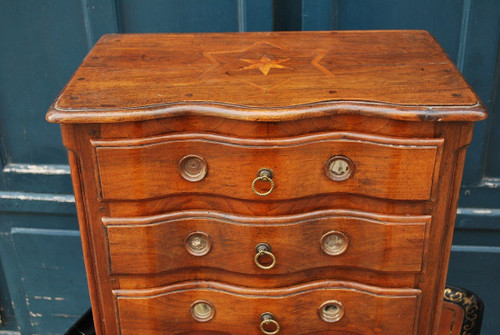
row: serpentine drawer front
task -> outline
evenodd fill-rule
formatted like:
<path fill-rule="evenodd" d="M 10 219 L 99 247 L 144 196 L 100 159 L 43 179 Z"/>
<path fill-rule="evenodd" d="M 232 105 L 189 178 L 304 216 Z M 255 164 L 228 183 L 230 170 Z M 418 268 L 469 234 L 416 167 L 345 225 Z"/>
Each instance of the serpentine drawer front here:
<path fill-rule="evenodd" d="M 139 274 L 158 273 L 192 267 L 209 267 L 247 274 L 283 274 L 328 266 L 349 267 L 386 272 L 417 272 L 421 270 L 427 227 L 431 217 L 397 216 L 379 216 L 367 213 L 341 212 L 332 210 L 287 217 L 241 217 L 217 212 L 181 212 L 152 217 L 132 218 L 104 218 L 108 240 L 111 272 L 118 274 Z M 261 243 L 268 244 L 268 254 L 259 252 L 257 246 Z"/>
<path fill-rule="evenodd" d="M 315 282 L 300 286 L 261 291 L 210 282 L 182 283 L 154 290 L 115 291 L 123 334 L 136 334 L 153 335 L 166 334 L 165 329 L 170 329 L 169 334 L 197 334 L 201 331 L 211 331 L 218 334 L 263 334 L 283 333 L 294 334 L 326 333 L 337 334 L 410 334 L 413 330 L 416 312 L 418 308 L 420 291 L 413 289 L 385 289 L 355 284 L 329 282 Z M 271 323 L 262 317 L 266 313 L 270 315 Z M 233 325 L 238 319 L 238 326 Z"/>
<path fill-rule="evenodd" d="M 390 334 L 433 335 L 437 331 L 466 146 L 471 142 L 473 122 L 486 118 L 484 107 L 434 39 L 425 31 L 347 31 L 196 34 L 140 34 L 106 35 L 100 39 L 50 109 L 46 119 L 61 124 L 64 144 L 68 149 L 95 325 L 98 335 L 223 334 Z"/>
<path fill-rule="evenodd" d="M 407 139 L 372 136 L 361 134 L 340 132 L 310 135 L 292 138 L 268 139 L 245 139 L 207 134 L 179 134 L 141 139 L 106 141 L 94 141 L 103 199 L 144 199 L 180 193 L 200 192 L 252 200 L 265 193 L 255 194 L 250 187 L 262 167 L 272 169 L 274 188 L 265 199 L 283 199 L 329 193 L 354 193 L 392 199 L 429 200 L 435 167 L 443 139 Z M 227 162 L 238 164 L 237 173 L 234 166 Z M 122 180 L 122 175 L 128 175 L 128 180 Z M 271 186 L 261 185 L 269 190 Z"/>

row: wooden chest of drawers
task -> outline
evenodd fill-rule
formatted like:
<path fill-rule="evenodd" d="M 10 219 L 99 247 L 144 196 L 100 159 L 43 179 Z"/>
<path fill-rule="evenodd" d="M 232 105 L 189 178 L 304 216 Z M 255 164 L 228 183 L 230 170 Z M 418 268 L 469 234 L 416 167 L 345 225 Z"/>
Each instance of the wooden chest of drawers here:
<path fill-rule="evenodd" d="M 61 123 L 64 144 L 68 148 L 96 328 L 99 334 L 147 335 L 176 334 L 433 334 L 437 331 L 465 150 L 471 139 L 473 123 L 486 117 L 483 106 L 434 39 L 424 31 L 355 32 L 293 32 L 287 33 L 106 35 L 98 42 L 49 111 L 48 121 Z"/>

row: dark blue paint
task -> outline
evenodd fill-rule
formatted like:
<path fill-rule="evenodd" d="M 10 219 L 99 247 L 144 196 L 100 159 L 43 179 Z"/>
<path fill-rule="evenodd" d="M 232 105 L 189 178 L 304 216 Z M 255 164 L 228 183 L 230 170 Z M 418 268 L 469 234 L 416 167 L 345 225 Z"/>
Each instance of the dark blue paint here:
<path fill-rule="evenodd" d="M 110 33 L 119 33 L 119 11 L 115 0 L 82 0 L 84 7 L 84 17 L 86 29 L 88 45 L 93 46 L 99 39 L 102 35 Z"/>
<path fill-rule="evenodd" d="M 45 215 L 40 213 L 28 214 L 15 213 L 7 214 L 0 213 L 0 263 L 3 268 L 5 281 L 1 283 L 0 288 L 6 288 L 14 307 L 14 315 L 18 325 L 11 319 L 9 323 L 5 325 L 0 330 L 20 330 L 23 335 L 40 334 L 62 334 L 66 326 L 74 318 L 48 314 L 47 320 L 40 320 L 32 314 L 38 314 L 37 309 L 40 304 L 36 301 L 41 300 L 45 303 L 55 302 L 46 308 L 48 313 L 57 314 L 64 314 L 70 311 L 77 313 L 88 305 L 88 294 L 82 258 L 81 247 L 76 216 L 58 215 L 51 214 Z M 52 322 L 51 331 L 44 330 L 39 326 L 46 322 Z M 57 293 L 58 298 L 65 298 L 51 300 L 37 297 L 48 297 Z M 4 304 L 2 308 L 9 308 Z"/>
<path fill-rule="evenodd" d="M 0 310 L 0 317 L 2 321 L 2 329 L 16 329 L 18 328 L 14 311 L 13 307 L 11 303 L 12 300 L 7 283 L 6 278 L 4 271 L 5 268 L 0 260 L 0 306 L 2 307 Z"/>
<path fill-rule="evenodd" d="M 485 160 L 486 161 L 485 168 L 485 175 L 491 177 L 500 177 L 500 131 L 497 130 L 500 129 L 500 57 L 497 57 L 497 61 L 493 87 L 493 91 L 490 112 L 490 116 L 488 134 L 489 135 L 488 144 Z M 499 41 L 498 46 L 497 56 L 500 55 L 500 43 Z M 498 184 L 500 185 L 500 180 Z"/>
<path fill-rule="evenodd" d="M 0 190 L 7 190 L 19 192 L 46 192 L 56 194 L 71 194 L 73 191 L 71 183 L 71 178 L 69 172 L 69 168 L 67 165 L 49 166 L 40 166 L 44 169 L 44 173 L 38 173 L 34 171 L 27 170 L 22 167 L 20 168 L 12 164 L 8 164 L 0 174 Z M 67 169 L 67 173 L 61 173 L 61 168 Z"/>
<path fill-rule="evenodd" d="M 16 192 L 8 192 L 0 191 L 0 213 L 34 213 L 39 214 L 43 213 L 52 214 L 74 214 L 76 210 L 73 196 L 69 194 L 62 194 L 58 195 L 38 193 Z M 0 225 L 6 224 L 5 222 L 1 222 Z"/>
<path fill-rule="evenodd" d="M 317 31 L 337 29 L 337 1 L 329 0 L 320 0 L 312 1 L 302 0 L 302 30 L 310 30 Z"/>
<path fill-rule="evenodd" d="M 67 164 L 67 157 L 60 140 L 59 126 L 45 122 L 46 110 L 70 77 L 87 52 L 87 48 L 81 2 L 77 1 L 57 0 L 46 1 L 30 0 L 21 1 L 2 1 L 0 5 L 0 112 L 0 130 L 7 160 L 9 162 L 39 164 Z"/>
<path fill-rule="evenodd" d="M 499 282 L 500 284 L 500 247 L 495 247 L 455 246 L 452 251 L 449 268 L 449 272 L 447 280 L 448 284 L 460 287 L 464 287 L 475 293 L 483 299 L 485 306 L 485 310 L 481 334 L 484 335 L 496 335 L 500 326 L 500 320 L 498 312 L 500 309 Z"/>
<path fill-rule="evenodd" d="M 121 26 L 122 32 L 132 33 L 161 32 L 217 32 L 238 31 L 239 27 L 238 20 L 238 6 L 237 1 L 231 0 L 212 0 L 208 1 L 186 0 L 181 1 L 173 0 L 121 0 L 119 3 L 119 11 L 121 14 Z"/>
<path fill-rule="evenodd" d="M 22 281 L 24 289 L 26 302 L 30 311 L 30 321 L 34 333 L 59 333 L 63 330 L 67 329 L 87 310 L 90 305 L 83 262 L 83 256 L 80 243 L 80 236 L 78 231 L 37 229 L 29 228 L 14 228 L 11 232 L 13 242 L 17 257 L 17 264 L 23 276 Z"/>
<path fill-rule="evenodd" d="M 498 96 L 498 85 L 495 92 L 493 92 L 493 83 L 498 80 L 499 71 L 494 69 L 499 56 L 498 52 L 500 37 L 500 1 L 476 1 L 472 1 L 470 19 L 469 32 L 467 40 L 467 47 L 465 51 L 463 74 L 488 108 L 492 107 L 491 103 L 494 95 Z M 498 135 L 499 131 L 498 116 L 498 105 L 496 110 L 490 110 L 491 117 L 475 126 L 475 131 L 471 146 L 472 150 L 469 150 L 464 172 L 464 184 L 477 184 L 483 178 L 485 167 L 488 171 L 488 176 L 500 178 L 500 168 L 493 166 L 497 161 L 500 154 L 498 150 Z M 487 143 L 490 143 L 489 160 L 485 161 Z M 500 188 L 495 197 L 500 200 Z M 490 133 L 494 137 L 489 139 Z M 492 126 L 497 128 L 490 128 Z"/>
<path fill-rule="evenodd" d="M 274 11 L 273 15 L 274 23 L 274 31 L 300 31 L 302 27 L 302 0 L 274 0 Z"/>
<path fill-rule="evenodd" d="M 456 60 L 458 51 L 462 16 L 463 0 L 440 0 L 442 1 L 427 0 L 387 1 L 371 0 L 338 0 L 338 23 L 337 27 L 342 30 L 351 29 L 357 30 L 372 29 L 425 29 L 432 33 L 438 40 L 451 57 L 452 59 Z"/>
<path fill-rule="evenodd" d="M 472 208 L 470 207 L 487 208 L 499 208 L 500 190 L 500 184 L 497 179 L 494 181 L 487 181 L 487 183 L 482 183 L 474 185 L 463 185 L 460 192 L 459 205 L 461 207 L 465 207 Z"/>
<path fill-rule="evenodd" d="M 241 0 L 244 10 L 244 21 L 245 19 L 244 31 L 273 31 L 273 0 Z"/>

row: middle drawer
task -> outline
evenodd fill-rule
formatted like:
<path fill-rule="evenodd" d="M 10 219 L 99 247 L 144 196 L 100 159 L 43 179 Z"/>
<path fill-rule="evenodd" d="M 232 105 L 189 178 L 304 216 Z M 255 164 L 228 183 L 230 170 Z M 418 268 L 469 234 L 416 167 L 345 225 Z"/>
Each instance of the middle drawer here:
<path fill-rule="evenodd" d="M 323 210 L 297 215 L 274 217 L 249 217 L 209 211 L 186 211 L 154 216 L 137 218 L 103 218 L 108 241 L 111 274 L 154 274 L 195 267 L 212 268 L 244 274 L 284 274 L 316 268 L 335 266 L 355 268 L 386 272 L 417 272 L 421 270 L 426 237 L 431 216 L 400 216 L 341 210 Z"/>

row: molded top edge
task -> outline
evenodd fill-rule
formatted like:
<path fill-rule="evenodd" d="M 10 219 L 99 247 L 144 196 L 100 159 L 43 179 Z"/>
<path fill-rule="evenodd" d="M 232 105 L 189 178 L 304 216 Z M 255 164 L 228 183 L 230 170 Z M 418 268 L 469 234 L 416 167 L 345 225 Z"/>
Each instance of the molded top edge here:
<path fill-rule="evenodd" d="M 379 117 L 390 119 L 406 121 L 480 121 L 487 117 L 486 110 L 480 102 L 470 106 L 419 106 L 391 105 L 382 103 L 353 101 L 332 101 L 305 105 L 266 109 L 217 103 L 197 102 L 168 104 L 157 106 L 140 107 L 131 109 L 62 110 L 53 105 L 46 117 L 49 122 L 58 123 L 108 123 L 151 120 L 169 117 L 188 116 L 211 116 L 239 120 L 268 122 L 289 121 L 307 118 L 334 115 L 357 115 Z"/>
<path fill-rule="evenodd" d="M 91 51 L 47 113 L 47 121 L 61 123 L 100 123 L 138 121 L 184 115 L 201 115 L 253 121 L 280 121 L 339 114 L 361 115 L 411 121 L 477 121 L 486 118 L 486 110 L 458 70 L 432 36 L 426 31 L 327 31 L 319 32 L 206 33 L 196 34 L 120 34 L 104 35 Z"/>

